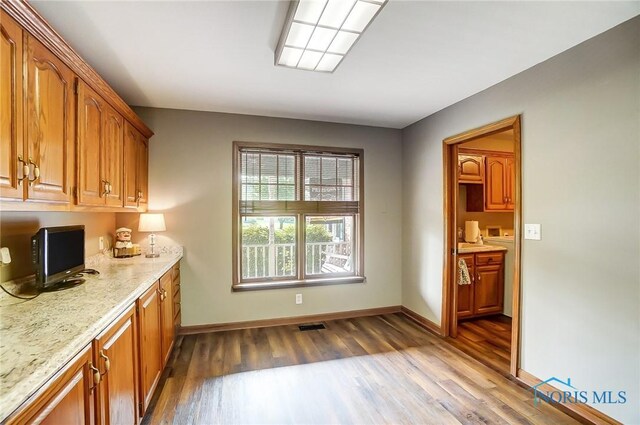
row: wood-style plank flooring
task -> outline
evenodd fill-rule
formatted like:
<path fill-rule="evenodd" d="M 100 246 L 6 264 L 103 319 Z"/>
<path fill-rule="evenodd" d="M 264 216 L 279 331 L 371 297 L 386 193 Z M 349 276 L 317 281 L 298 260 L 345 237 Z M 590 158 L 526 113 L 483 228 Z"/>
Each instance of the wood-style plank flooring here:
<path fill-rule="evenodd" d="M 324 322 L 328 329 L 300 332 L 296 326 L 282 326 L 184 336 L 178 344 L 146 416 L 142 424 L 273 424 L 277 423 L 314 424 L 367 424 L 398 423 L 443 424 L 505 423 L 574 424 L 574 420 L 545 403 L 533 404 L 532 393 L 463 353 L 444 340 L 423 330 L 401 314 L 386 315 Z"/>
<path fill-rule="evenodd" d="M 511 318 L 501 315 L 497 315 L 484 318 L 473 319 L 462 321 L 458 323 L 458 337 L 449 339 L 449 342 L 457 348 L 488 366 L 508 376 L 510 372 L 511 332 Z"/>

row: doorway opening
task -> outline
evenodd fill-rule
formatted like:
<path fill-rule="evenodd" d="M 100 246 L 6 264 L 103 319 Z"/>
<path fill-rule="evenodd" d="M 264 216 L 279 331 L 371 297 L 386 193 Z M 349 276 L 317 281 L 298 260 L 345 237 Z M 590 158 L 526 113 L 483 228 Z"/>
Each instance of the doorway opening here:
<path fill-rule="evenodd" d="M 521 185 L 521 149 L 520 116 L 514 116 L 443 140 L 444 170 L 445 257 L 443 279 L 442 329 L 453 345 L 485 364 L 506 375 L 516 376 L 519 362 L 520 316 Z"/>

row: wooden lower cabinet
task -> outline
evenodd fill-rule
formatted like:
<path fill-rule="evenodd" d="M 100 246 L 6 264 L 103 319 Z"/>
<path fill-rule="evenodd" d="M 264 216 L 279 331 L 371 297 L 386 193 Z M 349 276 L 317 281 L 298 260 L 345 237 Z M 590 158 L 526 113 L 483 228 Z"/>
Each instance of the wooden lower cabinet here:
<path fill-rule="evenodd" d="M 94 410 L 96 371 L 92 362 L 92 348 L 90 343 L 53 378 L 53 382 L 40 389 L 25 405 L 26 406 L 8 419 L 6 424 L 48 424 L 55 425 L 59 424 L 74 425 L 95 424 Z"/>
<path fill-rule="evenodd" d="M 457 315 L 459 319 L 502 313 L 504 301 L 504 253 L 500 251 L 459 255 L 460 258 L 465 260 L 471 279 L 471 285 L 457 285 Z"/>
<path fill-rule="evenodd" d="M 135 306 L 133 305 L 94 340 L 94 362 L 99 370 L 102 378 L 97 388 L 97 424 L 137 424 L 139 417 L 138 396 L 138 342 L 136 324 Z"/>
<path fill-rule="evenodd" d="M 173 345 L 175 333 L 174 325 L 173 302 L 173 270 L 170 270 L 162 276 L 159 282 L 160 288 L 160 302 L 162 338 L 161 339 L 162 361 L 163 368 L 167 364 Z"/>
<path fill-rule="evenodd" d="M 162 348 L 161 307 L 159 282 L 156 282 L 138 299 L 137 304 L 139 332 L 140 380 L 140 416 L 143 416 L 151 400 L 154 391 L 160 379 L 163 367 Z"/>
<path fill-rule="evenodd" d="M 179 261 L 173 268 L 173 302 L 174 328 L 176 335 L 179 330 L 181 325 L 181 290 L 180 267 Z"/>

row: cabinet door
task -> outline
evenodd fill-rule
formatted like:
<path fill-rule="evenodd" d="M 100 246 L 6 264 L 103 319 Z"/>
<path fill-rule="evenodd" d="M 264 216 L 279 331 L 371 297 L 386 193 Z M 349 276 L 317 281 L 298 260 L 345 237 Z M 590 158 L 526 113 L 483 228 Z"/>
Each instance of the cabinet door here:
<path fill-rule="evenodd" d="M 98 206 L 104 205 L 107 188 L 104 173 L 105 160 L 104 153 L 105 147 L 104 140 L 105 132 L 103 127 L 105 122 L 105 104 L 100 96 L 83 82 L 79 80 L 78 89 L 78 113 L 77 164 L 77 205 Z"/>
<path fill-rule="evenodd" d="M 124 205 L 123 177 L 124 145 L 124 118 L 112 108 L 107 105 L 104 116 L 105 117 L 104 128 L 104 146 L 105 172 L 104 181 L 105 179 L 110 187 L 106 196 L 106 203 L 108 206 L 121 207 Z"/>
<path fill-rule="evenodd" d="M 94 399 L 92 363 L 91 354 L 91 344 L 82 350 L 65 368 L 51 384 L 46 384 L 44 390 L 40 390 L 34 397 L 25 403 L 26 408 L 7 420 L 7 424 L 29 424 L 33 423 L 51 425 L 63 424 L 68 425 L 85 425 L 94 423 Z"/>
<path fill-rule="evenodd" d="M 160 280 L 162 328 L 162 350 L 163 366 L 167 364 L 173 345 L 175 332 L 174 331 L 173 293 L 173 288 L 172 269 L 162 276 Z"/>
<path fill-rule="evenodd" d="M 140 416 L 143 416 L 148 406 L 156 386 L 160 378 L 162 370 L 162 361 L 161 322 L 159 288 L 157 281 L 138 301 L 139 336 L 140 362 L 140 395 L 141 407 Z"/>
<path fill-rule="evenodd" d="M 138 175 L 137 180 L 138 180 L 139 200 L 139 206 L 145 210 L 148 203 L 148 140 L 144 136 L 140 135 L 138 147 L 138 166 L 137 171 Z"/>
<path fill-rule="evenodd" d="M 73 73 L 52 53 L 31 36 L 27 36 L 25 93 L 26 99 L 25 117 L 26 121 L 26 157 L 32 161 L 31 170 L 33 180 L 28 187 L 28 199 L 65 203 L 70 202 L 70 194 L 71 144 L 73 137 L 74 114 L 73 109 Z"/>
<path fill-rule="evenodd" d="M 22 128 L 22 108 L 23 104 L 22 87 L 22 66 L 23 62 L 22 35 L 22 30 L 14 20 L 7 15 L 4 11 L 0 11 L 0 164 L 0 198 L 23 200 L 25 191 L 21 181 L 24 169 L 22 159 L 24 159 Z"/>
<path fill-rule="evenodd" d="M 98 388 L 98 403 L 97 408 L 99 424 L 137 424 L 139 416 L 138 401 L 138 377 L 137 364 L 138 360 L 137 339 L 135 320 L 135 307 L 133 306 L 95 339 L 95 363 L 103 376 Z"/>
<path fill-rule="evenodd" d="M 173 266 L 173 305 L 174 323 L 174 327 L 176 334 L 179 330 L 181 325 L 181 289 L 180 266 L 180 261 Z"/>
<path fill-rule="evenodd" d="M 475 269 L 476 277 L 474 285 L 474 306 L 475 314 L 501 313 L 503 309 L 503 269 L 501 265 L 490 266 L 477 266 Z"/>
<path fill-rule="evenodd" d="M 124 140 L 124 196 L 125 206 L 136 207 L 138 199 L 138 182 L 137 178 L 138 160 L 138 147 L 139 139 L 138 132 L 132 125 L 125 121 Z"/>
<path fill-rule="evenodd" d="M 466 262 L 471 280 L 471 285 L 457 285 L 457 314 L 458 318 L 469 317 L 473 315 L 474 305 L 473 307 L 474 295 L 474 281 L 475 279 L 473 263 L 473 255 L 461 256 L 458 257 L 461 258 Z"/>
<path fill-rule="evenodd" d="M 458 179 L 460 183 L 483 183 L 483 170 L 484 166 L 483 161 L 483 156 L 479 155 L 458 155 Z"/>
<path fill-rule="evenodd" d="M 515 163 L 514 158 L 506 158 L 505 176 L 506 180 L 505 188 L 506 192 L 505 193 L 507 202 L 505 207 L 509 210 L 514 210 L 515 203 L 514 199 L 515 193 Z"/>
<path fill-rule="evenodd" d="M 487 157 L 486 161 L 485 174 L 486 181 L 485 186 L 485 210 L 489 211 L 494 210 L 504 211 L 507 207 L 506 192 L 506 158 L 502 157 Z"/>

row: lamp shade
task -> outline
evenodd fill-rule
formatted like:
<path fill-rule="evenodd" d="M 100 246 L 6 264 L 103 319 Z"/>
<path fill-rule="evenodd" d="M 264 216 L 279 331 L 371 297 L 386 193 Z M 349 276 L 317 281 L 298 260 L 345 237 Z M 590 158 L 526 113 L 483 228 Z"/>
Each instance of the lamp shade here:
<path fill-rule="evenodd" d="M 143 232 L 156 232 L 165 231 L 166 229 L 164 217 L 163 213 L 144 213 L 140 215 L 138 231 Z"/>

